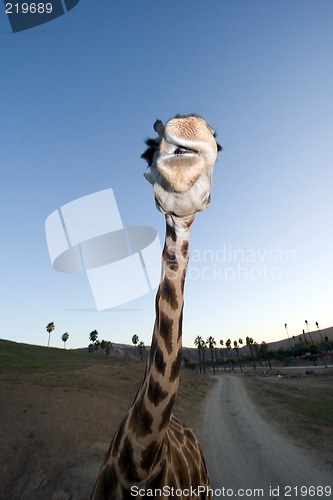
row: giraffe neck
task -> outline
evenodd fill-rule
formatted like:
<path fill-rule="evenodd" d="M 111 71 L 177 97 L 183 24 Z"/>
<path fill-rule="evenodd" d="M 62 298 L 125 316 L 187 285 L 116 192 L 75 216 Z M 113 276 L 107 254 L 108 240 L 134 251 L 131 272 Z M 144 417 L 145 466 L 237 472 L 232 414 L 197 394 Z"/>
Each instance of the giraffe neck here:
<path fill-rule="evenodd" d="M 161 280 L 156 297 L 156 316 L 149 358 L 144 379 L 131 408 L 128 416 L 126 434 L 129 440 L 128 444 L 132 451 L 132 459 L 139 479 L 143 479 L 145 475 L 154 465 L 163 451 L 163 443 L 178 388 L 182 356 L 182 324 L 184 284 L 188 261 L 188 244 L 191 226 L 194 219 L 194 215 L 181 218 L 170 214 L 166 214 L 166 236 L 162 259 L 162 273 Z M 148 461 L 154 459 L 154 464 Z"/>

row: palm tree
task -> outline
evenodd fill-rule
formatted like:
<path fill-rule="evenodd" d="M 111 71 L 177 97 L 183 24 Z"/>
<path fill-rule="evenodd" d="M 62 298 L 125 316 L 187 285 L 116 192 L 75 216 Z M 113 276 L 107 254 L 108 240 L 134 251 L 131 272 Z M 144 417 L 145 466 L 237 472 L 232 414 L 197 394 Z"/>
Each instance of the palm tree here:
<path fill-rule="evenodd" d="M 135 347 L 137 347 L 137 345 L 139 341 L 139 336 L 135 334 L 132 337 L 132 343 L 133 343 Z M 136 349 L 135 350 L 134 352 L 136 352 Z"/>
<path fill-rule="evenodd" d="M 92 330 L 94 331 L 90 332 L 89 337 L 90 341 L 93 343 L 95 343 L 98 337 L 98 333 L 97 330 Z"/>
<path fill-rule="evenodd" d="M 224 345 L 224 341 L 221 339 L 219 343 L 220 343 L 221 347 L 221 356 L 222 354 L 223 366 L 225 372 L 226 370 L 224 355 L 223 347 Z"/>
<path fill-rule="evenodd" d="M 314 344 L 311 334 L 309 330 L 308 322 L 309 321 L 305 320 L 306 326 L 307 326 L 308 334 L 310 338 L 312 346 L 313 344 L 314 346 Z"/>
<path fill-rule="evenodd" d="M 145 345 L 143 341 L 140 341 L 140 342 L 137 347 L 139 351 L 140 355 L 140 358 L 142 362 L 143 357 L 143 353 L 145 349 Z"/>
<path fill-rule="evenodd" d="M 205 374 L 206 369 L 205 371 L 206 366 L 205 361 L 205 355 L 206 343 L 202 338 L 202 353 L 203 369 L 203 373 Z"/>
<path fill-rule="evenodd" d="M 305 331 L 303 328 L 302 332 L 304 339 L 305 343 L 308 345 L 309 343 L 306 337 Z"/>
<path fill-rule="evenodd" d="M 225 345 L 226 345 L 229 361 L 230 371 L 233 371 L 233 368 L 231 360 L 231 353 L 230 355 L 231 347 L 231 339 L 229 339 L 227 340 Z"/>
<path fill-rule="evenodd" d="M 321 340 L 321 341 L 324 346 L 324 341 L 322 335 L 321 330 L 320 330 L 318 322 L 315 323 L 319 333 Z"/>
<path fill-rule="evenodd" d="M 254 370 L 256 370 L 256 366 L 253 351 L 253 345 L 254 343 L 253 338 L 247 337 L 246 338 L 246 344 L 250 349 L 252 362 Z"/>
<path fill-rule="evenodd" d="M 262 341 L 261 346 L 261 350 L 264 355 L 269 366 L 270 370 L 272 370 L 272 368 L 268 351 L 268 347 L 266 343 L 267 342 Z"/>
<path fill-rule="evenodd" d="M 211 336 L 207 339 L 206 343 L 208 346 L 211 352 L 211 358 L 212 362 L 213 372 L 215 374 L 214 354 L 214 347 L 216 344 L 216 343 L 215 339 Z"/>
<path fill-rule="evenodd" d="M 237 357 L 241 371 L 242 372 L 243 370 L 242 365 L 239 354 L 239 346 L 237 341 L 234 341 L 234 348 L 236 352 L 237 356 Z M 241 339 L 238 340 L 241 341 Z"/>
<path fill-rule="evenodd" d="M 49 333 L 48 338 L 48 342 L 47 347 L 49 347 L 50 340 L 50 336 L 51 332 L 55 329 L 55 326 L 53 322 L 50 322 L 46 327 L 47 332 Z"/>
<path fill-rule="evenodd" d="M 69 337 L 69 335 L 66 331 L 62 336 L 62 340 L 64 343 L 64 347 L 66 350 L 66 343 Z"/>
<path fill-rule="evenodd" d="M 201 357 L 202 351 L 202 346 L 203 340 L 201 336 L 197 336 L 194 341 L 194 345 L 196 345 L 198 349 L 199 357 L 199 368 L 201 374 L 202 372 L 202 355 Z"/>
<path fill-rule="evenodd" d="M 290 341 L 289 333 L 287 327 L 287 323 L 285 323 L 285 327 L 287 335 L 288 341 L 289 341 L 290 349 L 291 350 L 292 350 L 291 339 Z"/>
<path fill-rule="evenodd" d="M 100 347 L 104 350 L 107 355 L 109 356 L 111 351 L 113 347 L 113 343 L 110 341 L 102 340 L 100 343 Z"/>
<path fill-rule="evenodd" d="M 240 337 L 238 340 L 239 345 L 243 346 L 241 345 L 243 345 L 243 341 Z M 244 364 L 244 368 L 245 370 L 245 366 Z"/>
<path fill-rule="evenodd" d="M 255 355 L 256 360 L 257 358 L 258 364 L 259 362 L 262 368 L 263 364 L 261 359 L 259 355 L 259 347 L 257 342 L 253 342 L 253 348 Z"/>

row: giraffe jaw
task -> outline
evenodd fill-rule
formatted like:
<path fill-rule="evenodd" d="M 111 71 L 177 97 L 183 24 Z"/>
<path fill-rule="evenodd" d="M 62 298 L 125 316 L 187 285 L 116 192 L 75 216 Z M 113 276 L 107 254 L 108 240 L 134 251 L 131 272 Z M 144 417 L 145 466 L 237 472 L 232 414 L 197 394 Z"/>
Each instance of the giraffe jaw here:
<path fill-rule="evenodd" d="M 190 149 L 180 144 L 174 144 L 168 143 L 163 138 L 161 145 L 161 152 L 156 162 L 157 170 L 172 188 L 175 192 L 184 192 L 189 190 L 200 176 L 204 173 L 205 169 L 204 163 L 198 152 Z M 164 153 L 164 150 L 169 150 Z"/>

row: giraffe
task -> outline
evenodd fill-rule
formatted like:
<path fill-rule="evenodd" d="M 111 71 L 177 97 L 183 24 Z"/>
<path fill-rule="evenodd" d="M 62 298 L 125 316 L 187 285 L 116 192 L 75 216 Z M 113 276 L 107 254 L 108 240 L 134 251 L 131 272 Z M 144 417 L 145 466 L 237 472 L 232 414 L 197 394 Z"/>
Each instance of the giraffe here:
<path fill-rule="evenodd" d="M 195 434 L 171 413 L 178 389 L 182 356 L 182 324 L 184 300 L 183 295 L 188 259 L 188 246 L 191 227 L 197 212 L 205 209 L 209 205 L 213 166 L 221 147 L 216 143 L 214 131 L 200 116 L 194 115 L 177 115 L 164 124 L 159 119 L 153 124 L 158 137 L 146 141 L 147 148 L 141 157 L 147 161 L 150 172 L 143 174 L 152 185 L 157 209 L 165 215 L 166 223 L 165 245 L 163 250 L 161 279 L 155 302 L 156 315 L 149 357 L 144 377 L 132 404 L 112 441 L 103 463 L 92 494 L 92 500 L 126 500 L 135 497 L 165 499 L 176 493 L 178 498 L 210 499 L 212 492 L 204 459 Z"/>

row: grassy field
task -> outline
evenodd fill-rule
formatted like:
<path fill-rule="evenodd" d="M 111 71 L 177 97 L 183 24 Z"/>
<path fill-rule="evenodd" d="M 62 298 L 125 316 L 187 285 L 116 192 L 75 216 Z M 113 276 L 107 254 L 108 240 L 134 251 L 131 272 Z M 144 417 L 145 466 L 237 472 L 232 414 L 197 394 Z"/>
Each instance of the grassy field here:
<path fill-rule="evenodd" d="M 86 352 L 49 348 L 0 340 L 0 374 L 8 374 L 20 376 L 33 373 L 62 372 L 63 370 L 70 371 L 87 367 L 97 363 L 105 363 L 105 357 L 88 356 Z"/>
<path fill-rule="evenodd" d="M 129 398 L 129 403 L 136 393 L 136 389 L 144 374 L 146 363 L 138 360 L 128 361 L 115 357 L 79 351 L 43 347 L 0 340 L 0 382 L 7 382 L 11 384 L 30 384 L 48 387 L 64 387 L 70 389 L 84 389 L 90 391 L 103 392 L 103 379 L 107 381 L 107 388 L 115 391 L 114 396 L 119 391 L 123 400 Z M 200 385 L 196 384 L 198 375 L 188 370 L 183 370 L 181 378 L 179 393 L 179 402 L 176 406 L 176 412 L 183 413 L 180 408 L 190 407 L 201 403 L 212 383 L 208 377 L 200 379 Z M 96 383 L 94 372 L 97 372 L 98 383 Z M 98 375 L 104 372 L 107 376 L 103 376 Z"/>
<path fill-rule="evenodd" d="M 145 363 L 138 360 L 124 361 L 118 358 L 82 352 L 33 346 L 0 340 L 0 498 L 4 500 L 42 499 L 69 500 L 89 498 L 94 482 L 110 441 L 134 397 L 145 371 Z M 195 429 L 199 422 L 201 406 L 207 392 L 213 383 L 211 379 L 188 370 L 182 370 L 180 387 L 174 411 L 177 416 Z"/>
<path fill-rule="evenodd" d="M 333 370 L 323 369 L 306 376 L 304 372 L 297 373 L 284 371 L 268 377 L 247 377 L 246 382 L 249 392 L 260 411 L 281 428 L 303 448 L 324 459 L 326 463 L 332 465 L 333 449 Z"/>

